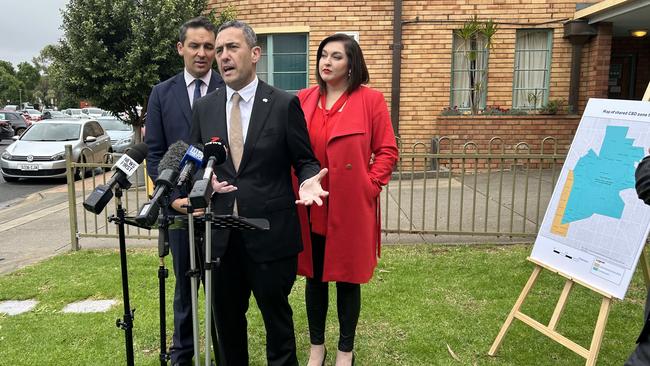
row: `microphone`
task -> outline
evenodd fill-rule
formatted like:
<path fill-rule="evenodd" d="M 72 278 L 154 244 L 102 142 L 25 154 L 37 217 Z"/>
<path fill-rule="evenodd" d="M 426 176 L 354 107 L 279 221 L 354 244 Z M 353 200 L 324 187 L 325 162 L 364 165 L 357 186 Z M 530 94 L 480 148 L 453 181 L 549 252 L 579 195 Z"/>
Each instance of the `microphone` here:
<path fill-rule="evenodd" d="M 196 169 L 200 166 L 202 166 L 203 156 L 203 146 L 199 144 L 200 145 L 191 145 L 187 150 L 180 163 L 182 167 L 177 183 L 177 187 L 181 187 L 188 183 L 189 180 L 193 175 Z"/>
<path fill-rule="evenodd" d="M 144 161 L 148 151 L 148 146 L 144 143 L 139 143 L 130 148 L 115 164 L 112 169 L 116 171 L 106 184 L 97 186 L 84 202 L 83 205 L 85 209 L 95 214 L 99 214 L 113 197 L 112 190 L 116 184 L 123 189 L 127 189 L 132 185 L 128 179 L 138 168 L 140 164 Z"/>
<path fill-rule="evenodd" d="M 182 159 L 189 145 L 182 141 L 178 141 L 168 147 L 167 151 L 160 161 L 158 168 L 158 177 L 155 182 L 156 186 L 151 199 L 141 207 L 134 220 L 140 225 L 151 227 L 157 220 L 160 207 L 160 202 L 161 198 L 169 194 L 176 184 L 179 174 L 179 168 Z"/>
<path fill-rule="evenodd" d="M 228 151 L 220 137 L 212 137 L 210 142 L 206 143 L 204 146 L 204 156 L 203 163 L 205 167 L 203 178 L 195 183 L 189 195 L 189 199 L 193 207 L 198 208 L 205 208 L 209 203 L 210 198 L 213 192 L 211 181 L 212 176 L 215 167 L 225 162 L 228 155 Z"/>

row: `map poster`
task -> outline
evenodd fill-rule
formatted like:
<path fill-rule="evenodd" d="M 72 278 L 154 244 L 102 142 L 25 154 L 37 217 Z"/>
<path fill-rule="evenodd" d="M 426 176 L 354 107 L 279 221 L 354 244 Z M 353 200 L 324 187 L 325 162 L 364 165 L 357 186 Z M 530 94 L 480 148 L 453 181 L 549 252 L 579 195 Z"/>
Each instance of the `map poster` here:
<path fill-rule="evenodd" d="M 600 99 L 590 99 L 582 117 L 556 185 L 533 248 L 531 258 L 566 274 L 616 298 L 623 299 L 636 267 L 650 228 L 650 206 L 645 205 L 636 195 L 634 170 L 650 149 L 650 102 Z"/>

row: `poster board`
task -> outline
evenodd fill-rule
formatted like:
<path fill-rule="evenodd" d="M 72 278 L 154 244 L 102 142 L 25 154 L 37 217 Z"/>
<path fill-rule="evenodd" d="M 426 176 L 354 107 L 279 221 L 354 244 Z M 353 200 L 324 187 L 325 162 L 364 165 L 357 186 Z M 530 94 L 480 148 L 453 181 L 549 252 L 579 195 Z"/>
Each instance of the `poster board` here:
<path fill-rule="evenodd" d="M 650 149 L 650 102 L 603 99 L 590 99 L 584 112 L 555 187 L 531 254 L 531 258 L 616 298 L 623 299 L 637 264 L 650 228 L 650 207 L 638 199 L 634 187 L 634 172 L 638 164 Z"/>

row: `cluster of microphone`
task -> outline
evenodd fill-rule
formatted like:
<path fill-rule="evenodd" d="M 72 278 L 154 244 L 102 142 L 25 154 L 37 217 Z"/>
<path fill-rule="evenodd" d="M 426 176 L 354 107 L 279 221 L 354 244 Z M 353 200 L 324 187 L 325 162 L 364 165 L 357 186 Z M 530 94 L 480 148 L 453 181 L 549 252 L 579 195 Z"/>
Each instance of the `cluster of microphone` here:
<path fill-rule="evenodd" d="M 218 137 L 214 137 L 206 144 L 189 145 L 182 141 L 178 141 L 171 145 L 160 161 L 158 168 L 158 176 L 155 182 L 155 188 L 149 202 L 145 203 L 139 210 L 135 220 L 139 226 L 150 227 L 156 223 L 161 205 L 166 197 L 176 188 L 188 187 L 193 183 L 192 188 L 188 196 L 191 204 L 194 208 L 206 208 L 213 192 L 211 180 L 215 168 L 226 161 L 228 155 L 227 150 L 222 140 Z M 145 159 L 148 149 L 146 144 L 140 143 L 128 150 L 116 163 L 112 169 L 116 171 L 106 185 L 98 185 L 83 203 L 84 209 L 99 215 L 113 196 L 112 190 L 117 184 L 122 189 L 128 189 L 131 184 L 128 179 Z M 201 168 L 205 169 L 202 178 L 193 182 L 194 174 Z"/>

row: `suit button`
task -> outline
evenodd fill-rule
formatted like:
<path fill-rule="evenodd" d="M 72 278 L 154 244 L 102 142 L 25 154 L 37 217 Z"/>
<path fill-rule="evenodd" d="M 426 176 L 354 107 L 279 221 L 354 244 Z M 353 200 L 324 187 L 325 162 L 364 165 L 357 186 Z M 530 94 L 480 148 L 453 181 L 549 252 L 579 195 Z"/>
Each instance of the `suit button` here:
<path fill-rule="evenodd" d="M 234 202 L 230 202 L 232 203 L 228 203 L 227 207 L 230 208 L 232 208 L 234 206 Z"/>
<path fill-rule="evenodd" d="M 351 170 L 352 168 L 352 164 L 349 163 L 345 165 L 345 167 L 347 170 Z"/>

